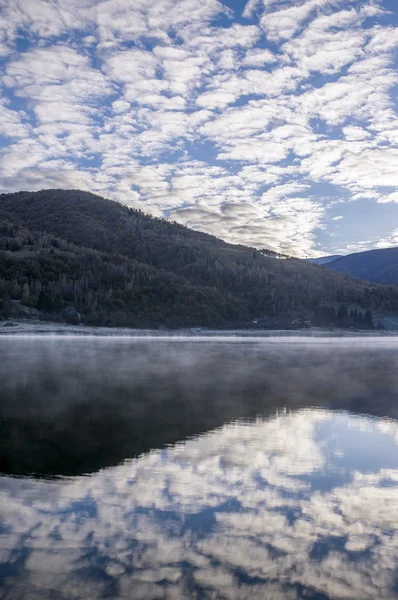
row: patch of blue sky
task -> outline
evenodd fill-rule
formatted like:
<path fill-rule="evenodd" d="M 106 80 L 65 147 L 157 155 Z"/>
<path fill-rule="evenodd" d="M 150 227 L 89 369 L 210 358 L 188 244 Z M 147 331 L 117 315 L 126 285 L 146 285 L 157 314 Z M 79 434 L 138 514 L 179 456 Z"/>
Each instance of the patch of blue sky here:
<path fill-rule="evenodd" d="M 381 17 L 384 22 L 389 25 L 398 25 L 398 9 L 396 0 L 383 0 L 382 6 L 388 13 Z"/>
<path fill-rule="evenodd" d="M 392 203 L 379 204 L 369 199 L 361 199 L 352 202 L 343 201 L 327 209 L 327 229 L 318 231 L 317 240 L 321 248 L 328 252 L 332 250 L 344 250 L 345 246 L 358 245 L 358 251 L 364 242 L 364 249 L 372 249 L 380 239 L 387 239 L 391 236 L 392 230 L 397 222 L 398 208 L 396 204 Z"/>
<path fill-rule="evenodd" d="M 2 85 L 4 86 L 1 89 L 1 97 L 7 100 L 7 104 L 9 108 L 16 112 L 20 114 L 28 114 L 33 115 L 33 112 L 28 101 L 28 98 L 19 95 L 17 91 L 12 87 Z"/>
<path fill-rule="evenodd" d="M 101 153 L 92 154 L 86 154 L 79 156 L 78 161 L 79 164 L 83 169 L 88 168 L 93 169 L 97 169 L 101 167 L 103 160 Z"/>
<path fill-rule="evenodd" d="M 5 148 L 9 146 L 13 143 L 11 138 L 7 136 L 0 134 L 0 148 Z"/>
<path fill-rule="evenodd" d="M 217 158 L 219 151 L 216 144 L 205 139 L 201 138 L 190 140 L 185 141 L 185 150 L 189 158 L 198 161 L 202 161 L 208 163 L 214 163 L 217 161 L 218 164 L 223 163 L 225 167 L 230 165 L 224 161 L 219 161 Z"/>
<path fill-rule="evenodd" d="M 324 120 L 317 118 L 311 118 L 309 121 L 310 126 L 315 134 L 325 136 L 330 136 L 336 139 L 338 139 L 342 136 L 341 127 L 332 127 L 327 124 Z"/>
<path fill-rule="evenodd" d="M 31 41 L 26 34 L 26 32 L 22 30 L 19 30 L 15 38 L 15 50 L 20 53 L 26 52 L 31 46 Z"/>

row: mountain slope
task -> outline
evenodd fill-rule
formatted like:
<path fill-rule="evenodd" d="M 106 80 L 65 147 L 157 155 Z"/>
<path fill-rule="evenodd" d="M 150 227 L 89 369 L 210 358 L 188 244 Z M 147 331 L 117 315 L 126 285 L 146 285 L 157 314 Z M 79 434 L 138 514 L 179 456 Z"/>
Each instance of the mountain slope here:
<path fill-rule="evenodd" d="M 358 278 L 376 283 L 387 285 L 398 285 L 398 248 L 388 248 L 384 249 L 374 250 L 347 255 L 327 264 L 327 267 L 332 269 L 341 273 L 345 273 Z"/>
<path fill-rule="evenodd" d="M 353 303 L 386 314 L 398 313 L 398 290 L 371 285 L 313 264 L 295 259 L 275 260 L 252 248 L 228 244 L 212 236 L 191 230 L 178 224 L 154 218 L 86 192 L 58 190 L 48 190 L 34 193 L 26 192 L 0 195 L 0 312 L 7 314 L 15 301 L 50 314 L 52 319 L 72 307 L 80 313 L 84 322 L 103 325 L 158 326 L 243 326 L 258 318 L 282 325 L 293 317 L 311 318 L 316 308 L 326 302 Z"/>
<path fill-rule="evenodd" d="M 335 255 L 331 256 L 327 256 L 307 259 L 308 261 L 309 262 L 320 265 L 324 265 L 334 261 L 342 257 L 342 255 Z"/>

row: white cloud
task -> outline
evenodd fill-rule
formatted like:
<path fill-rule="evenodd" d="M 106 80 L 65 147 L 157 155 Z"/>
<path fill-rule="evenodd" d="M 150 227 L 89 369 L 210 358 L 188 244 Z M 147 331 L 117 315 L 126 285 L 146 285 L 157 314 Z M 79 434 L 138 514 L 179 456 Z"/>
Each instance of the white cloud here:
<path fill-rule="evenodd" d="M 198 106 L 210 109 L 219 108 L 223 108 L 229 104 L 233 104 L 237 97 L 231 93 L 219 91 L 212 92 L 206 92 L 202 94 L 197 98 L 197 102 Z"/>
<path fill-rule="evenodd" d="M 385 238 L 379 239 L 375 245 L 375 248 L 381 249 L 393 247 L 397 247 L 398 245 L 398 229 L 395 229 L 389 236 Z M 398 197 L 397 197 L 393 200 L 386 200 L 388 201 L 394 202 L 398 202 Z"/>
<path fill-rule="evenodd" d="M 392 193 L 382 197 L 378 198 L 378 202 L 381 203 L 398 203 L 398 192 L 394 192 Z"/>
<path fill-rule="evenodd" d="M 292 6 L 273 12 L 266 12 L 261 19 L 261 24 L 265 31 L 269 40 L 275 42 L 291 38 L 300 28 L 305 20 L 310 17 L 317 5 L 316 1 L 311 0 L 299 5 Z"/>
<path fill-rule="evenodd" d="M 2 0 L 0 4 L 0 8 L 3 14 L 5 24 L 10 37 L 18 35 L 21 31 L 26 30 L 39 37 L 45 39 L 55 36 L 59 36 L 69 32 L 71 30 L 89 27 L 90 21 L 90 12 L 93 12 L 97 0 L 58 0 L 54 3 L 47 0 L 15 0 L 11 3 L 6 0 Z"/>
<path fill-rule="evenodd" d="M 30 126 L 26 114 L 10 109 L 8 105 L 4 99 L 0 99 L 0 134 L 8 138 L 23 138 L 28 136 L 30 132 Z"/>
<path fill-rule="evenodd" d="M 372 33 L 372 37 L 369 43 L 368 48 L 372 53 L 376 54 L 388 52 L 396 49 L 398 45 L 398 29 L 393 27 L 375 27 Z"/>
<path fill-rule="evenodd" d="M 254 67 L 260 67 L 268 64 L 277 62 L 277 58 L 270 50 L 256 49 L 252 49 L 247 51 L 242 64 Z"/>
<path fill-rule="evenodd" d="M 364 129 L 360 127 L 356 126 L 348 126 L 343 128 L 343 132 L 345 137 L 348 141 L 360 141 L 366 139 L 368 139 L 372 137 L 370 133 Z"/>
<path fill-rule="evenodd" d="M 398 82 L 396 67 L 397 28 L 380 1 L 366 0 L 249 0 L 240 15 L 217 0 L 70 0 L 0 0 L 0 54 L 4 60 L 0 133 L 7 139 L 0 156 L 2 190 L 36 189 L 42 176 L 43 185 L 81 186 L 160 215 L 185 207 L 176 217 L 226 238 L 262 247 L 269 243 L 276 249 L 288 246 L 301 255 L 309 253 L 316 240 L 316 228 L 325 223 L 322 193 L 316 201 L 311 186 L 335 186 L 346 200 L 362 197 L 381 202 L 393 202 L 397 181 L 395 170 L 398 123 L 393 93 Z M 275 200 L 275 213 L 255 212 L 265 197 L 272 197 L 269 187 L 296 183 L 309 186 L 307 199 L 293 193 L 287 210 L 284 198 Z M 203 172 L 192 176 L 191 187 L 180 189 L 189 163 Z M 156 179 L 139 177 L 148 163 L 160 167 Z M 286 227 L 286 210 L 297 226 Z M 250 219 L 253 204 L 256 218 Z"/>

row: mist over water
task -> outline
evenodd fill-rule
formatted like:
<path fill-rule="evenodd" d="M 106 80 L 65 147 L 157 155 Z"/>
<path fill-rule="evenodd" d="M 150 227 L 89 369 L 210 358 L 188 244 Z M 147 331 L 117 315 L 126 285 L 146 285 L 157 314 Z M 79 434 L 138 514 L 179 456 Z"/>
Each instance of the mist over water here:
<path fill-rule="evenodd" d="M 0 599 L 130 598 L 333 599 L 398 599 L 398 342 L 393 338 L 351 339 L 174 339 L 46 337 L 0 338 Z"/>

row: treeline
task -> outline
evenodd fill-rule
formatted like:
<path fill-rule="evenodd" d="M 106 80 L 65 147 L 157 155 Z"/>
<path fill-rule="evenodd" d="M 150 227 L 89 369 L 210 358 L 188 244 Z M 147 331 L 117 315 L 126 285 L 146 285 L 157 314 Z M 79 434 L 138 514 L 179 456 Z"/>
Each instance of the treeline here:
<path fill-rule="evenodd" d="M 211 326 L 221 322 L 235 321 L 240 318 L 239 308 L 233 298 L 225 298 L 216 290 L 202 286 L 193 286 L 184 278 L 149 266 L 116 254 L 109 255 L 98 251 L 79 247 L 51 235 L 23 230 L 4 223 L 0 225 L 0 292 L 0 315 L 11 316 L 16 312 L 12 302 L 18 300 L 26 307 L 38 309 L 52 320 L 63 320 L 75 322 L 79 312 L 79 320 L 91 325 L 146 327 L 164 325 L 169 327 L 186 326 L 202 323 Z M 8 236 L 1 235 L 7 229 Z"/>
<path fill-rule="evenodd" d="M 375 328 L 372 312 L 369 309 L 363 312 L 355 308 L 349 311 L 346 305 L 341 305 L 337 310 L 332 306 L 322 306 L 317 308 L 314 315 L 313 324 L 322 327 L 334 327 L 365 330 L 371 330 Z M 379 324 L 377 328 L 383 328 Z"/>
<path fill-rule="evenodd" d="M 17 304 L 38 310 L 49 318 L 74 318 L 75 312 L 83 322 L 91 324 L 143 327 L 165 326 L 172 327 L 201 325 L 211 327 L 244 326 L 259 318 L 277 319 L 282 316 L 311 319 L 318 308 L 326 303 L 354 304 L 385 314 L 398 313 L 398 288 L 373 285 L 306 262 L 293 259 L 275 260 L 252 248 L 230 245 L 216 238 L 164 220 L 152 218 L 142 213 L 85 192 L 57 190 L 0 195 L 0 316 L 12 315 Z"/>
<path fill-rule="evenodd" d="M 286 259 L 290 258 L 290 256 L 286 254 L 273 251 L 269 249 L 262 249 L 258 251 L 260 252 L 265 256 L 272 258 L 279 259 Z"/>

